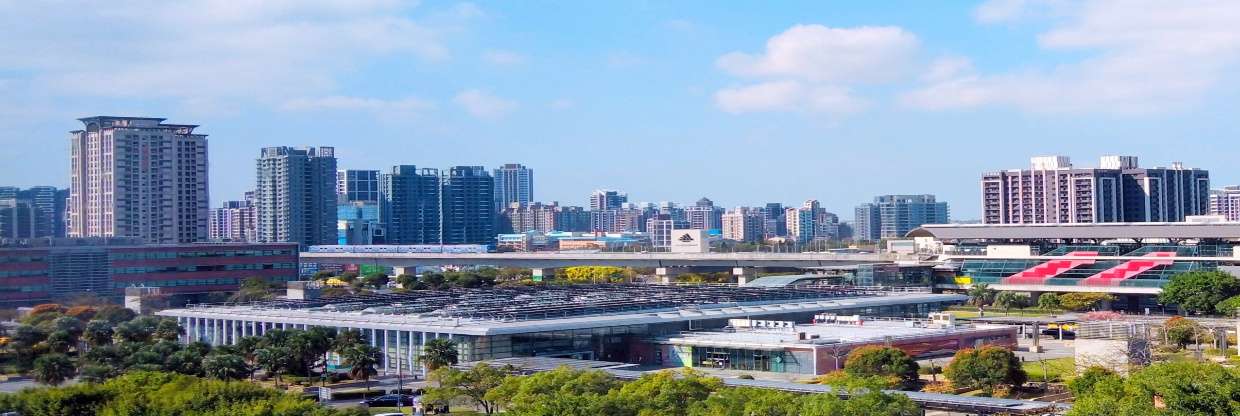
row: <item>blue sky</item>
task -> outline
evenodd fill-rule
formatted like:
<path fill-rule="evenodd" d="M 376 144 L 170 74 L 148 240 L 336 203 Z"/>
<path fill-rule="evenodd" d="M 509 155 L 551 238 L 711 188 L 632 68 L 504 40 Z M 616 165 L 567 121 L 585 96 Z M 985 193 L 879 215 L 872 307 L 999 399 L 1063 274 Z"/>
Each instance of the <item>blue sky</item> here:
<path fill-rule="evenodd" d="M 398 163 L 432 167 L 519 162 L 536 169 L 536 199 L 581 205 L 595 188 L 624 189 L 633 201 L 693 201 L 704 195 L 726 206 L 816 200 L 849 219 L 854 205 L 885 193 L 934 193 L 951 204 L 956 219 L 978 216 L 978 177 L 982 171 L 1023 167 L 1034 154 L 1066 154 L 1079 165 L 1093 166 L 1103 154 L 1132 154 L 1151 167 L 1177 161 L 1211 170 L 1215 186 L 1240 183 L 1236 165 L 1240 43 L 1240 2 L 999 0 L 983 2 L 707 2 L 405 2 L 392 0 L 316 1 L 65 2 L 49 4 L 0 1 L 0 134 L 0 182 L 13 185 L 68 184 L 67 131 L 79 128 L 75 118 L 99 114 L 157 116 L 179 123 L 196 123 L 210 136 L 212 204 L 236 198 L 253 184 L 253 160 L 262 145 L 336 145 L 341 167 L 382 169 Z"/>

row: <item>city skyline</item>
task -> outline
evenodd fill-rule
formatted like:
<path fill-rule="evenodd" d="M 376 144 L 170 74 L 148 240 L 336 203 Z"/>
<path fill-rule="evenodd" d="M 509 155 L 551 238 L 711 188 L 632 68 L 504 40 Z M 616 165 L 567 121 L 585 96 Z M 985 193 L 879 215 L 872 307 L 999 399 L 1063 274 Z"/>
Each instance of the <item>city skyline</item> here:
<path fill-rule="evenodd" d="M 316 144 L 339 147 L 342 169 L 375 169 L 402 164 L 438 167 L 522 163 L 539 171 L 538 200 L 580 205 L 582 194 L 597 188 L 627 189 L 635 201 L 691 201 L 705 194 L 724 207 L 815 199 L 838 214 L 878 194 L 932 193 L 954 204 L 956 218 L 980 218 L 975 174 L 1020 165 L 1031 155 L 1064 154 L 1086 159 L 1105 154 L 1141 154 L 1150 167 L 1177 161 L 1211 170 L 1215 185 L 1240 183 L 1240 170 L 1229 169 L 1236 114 L 1236 29 L 1227 20 L 1237 5 L 1224 3 L 1151 4 L 1108 14 L 1095 0 L 1075 5 L 990 1 L 937 6 L 812 2 L 773 10 L 759 3 L 712 7 L 690 2 L 671 4 L 563 4 L 553 10 L 500 3 L 291 3 L 261 7 L 209 4 L 179 6 L 92 8 L 17 5 L 0 20 L 0 37 L 22 40 L 0 46 L 0 141 L 8 150 L 0 158 L 0 175 L 13 187 L 68 184 L 67 120 L 98 114 L 149 114 L 206 126 L 212 145 L 210 206 L 236 199 L 250 188 L 249 155 L 262 146 Z M 617 146 L 658 150 L 645 157 L 600 157 L 592 149 Z M 835 50 L 842 38 L 875 42 L 864 53 Z M 82 19 L 112 20 L 124 31 L 103 33 L 96 25 L 75 24 Z M 139 52 L 127 46 L 135 39 L 166 39 Z M 236 39 L 265 39 L 240 50 L 223 46 Z M 321 52 L 312 57 L 271 51 L 307 49 L 312 44 Z M 392 22 L 377 34 L 359 30 L 377 21 Z M 66 40 L 71 35 L 94 40 L 91 49 Z M 258 36 L 268 30 L 288 31 L 288 37 Z M 1169 142 L 1182 149 L 1175 156 L 1163 153 Z M 811 50 L 788 47 L 805 39 Z"/>

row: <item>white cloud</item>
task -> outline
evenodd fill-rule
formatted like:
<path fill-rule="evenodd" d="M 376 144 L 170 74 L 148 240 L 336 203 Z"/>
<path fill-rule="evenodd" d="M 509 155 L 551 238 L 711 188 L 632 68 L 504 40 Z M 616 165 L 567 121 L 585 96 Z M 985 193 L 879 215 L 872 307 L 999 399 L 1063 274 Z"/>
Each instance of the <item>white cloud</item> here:
<path fill-rule="evenodd" d="M 907 105 L 929 109 L 966 108 L 987 105 L 1009 106 L 1032 112 L 1089 112 L 1141 114 L 1189 108 L 1233 72 L 1240 55 L 1240 4 L 1233 1 L 1154 1 L 1093 0 L 1070 5 L 1059 2 L 1018 2 L 1017 6 L 992 2 L 980 6 L 977 16 L 981 21 L 1007 21 L 1019 16 L 1054 16 L 1051 27 L 1037 37 L 1038 46 L 1047 51 L 1085 54 L 1086 58 L 1049 68 L 1030 67 L 987 75 L 973 70 L 961 71 L 952 77 L 932 81 L 902 97 Z"/>
<path fill-rule="evenodd" d="M 787 80 L 767 82 L 736 88 L 725 88 L 717 91 L 714 97 L 716 105 L 723 111 L 735 114 L 743 113 L 776 111 L 787 112 L 815 112 L 839 115 L 854 113 L 863 110 L 869 106 L 868 102 L 852 95 L 846 88 L 826 85 L 808 85 L 798 81 Z"/>
<path fill-rule="evenodd" d="M 409 56 L 425 61 L 443 61 L 450 56 L 438 30 L 406 16 L 413 3 L 394 0 L 278 0 L 257 2 L 222 0 L 199 0 L 175 3 L 149 0 L 84 6 L 73 2 L 32 3 L 8 2 L 0 18 L 0 69 L 28 74 L 33 87 L 45 94 L 108 97 L 139 97 L 145 99 L 171 99 L 185 103 L 233 102 L 244 99 L 279 104 L 293 97 L 328 93 L 335 88 L 335 78 L 374 57 Z"/>
<path fill-rule="evenodd" d="M 717 58 L 716 65 L 733 76 L 764 79 L 754 84 L 720 89 L 714 95 L 715 105 L 723 111 L 736 114 L 740 113 L 773 111 L 827 113 L 838 115 L 855 113 L 870 107 L 869 100 L 856 96 L 852 91 L 853 85 L 878 83 L 895 80 L 905 73 L 917 50 L 919 42 L 916 36 L 898 27 L 875 27 L 833 28 L 820 25 L 797 25 L 767 40 L 764 52 L 757 54 L 732 52 Z"/>
<path fill-rule="evenodd" d="M 919 46 L 916 36 L 898 27 L 885 26 L 881 27 L 835 28 L 818 25 L 797 25 L 767 40 L 765 53 L 755 55 L 739 52 L 728 53 L 717 60 L 717 65 L 729 73 L 740 76 L 777 77 L 793 77 L 819 82 L 866 82 L 887 80 L 903 72 L 909 59 Z"/>
<path fill-rule="evenodd" d="M 499 97 L 477 89 L 472 89 L 459 92 L 453 99 L 453 102 L 465 109 L 470 114 L 475 117 L 482 119 L 494 120 L 501 118 L 517 109 L 518 103 L 515 101 Z"/>
<path fill-rule="evenodd" d="M 313 111 L 338 110 L 384 112 L 418 112 L 432 109 L 436 106 L 428 101 L 413 97 L 394 100 L 346 96 L 327 96 L 325 97 L 292 99 L 284 102 L 281 108 L 287 111 Z"/>
<path fill-rule="evenodd" d="M 483 52 L 482 56 L 483 60 L 493 65 L 500 66 L 513 66 L 523 64 L 527 61 L 527 57 L 524 55 L 516 52 L 504 50 L 491 50 Z"/>

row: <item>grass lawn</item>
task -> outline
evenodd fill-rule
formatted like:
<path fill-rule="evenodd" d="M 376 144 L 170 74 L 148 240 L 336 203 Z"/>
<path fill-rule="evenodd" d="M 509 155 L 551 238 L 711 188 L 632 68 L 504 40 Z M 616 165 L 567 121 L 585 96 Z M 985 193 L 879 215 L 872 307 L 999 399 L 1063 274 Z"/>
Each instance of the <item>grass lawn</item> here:
<path fill-rule="evenodd" d="M 1000 309 L 986 308 L 986 317 L 1004 316 L 1027 317 L 1036 317 L 1049 316 L 1055 313 L 1037 309 L 1014 309 L 1009 312 Z M 979 318 L 976 308 L 954 308 L 946 311 L 959 319 Z"/>
<path fill-rule="evenodd" d="M 1064 357 L 1044 360 L 1046 369 L 1045 372 L 1045 380 L 1052 382 L 1062 382 L 1074 376 L 1075 372 L 1075 362 L 1074 357 Z M 1033 382 L 1042 382 L 1044 377 L 1042 364 L 1035 360 L 1025 361 L 1023 367 L 1028 376 L 1028 381 Z"/>

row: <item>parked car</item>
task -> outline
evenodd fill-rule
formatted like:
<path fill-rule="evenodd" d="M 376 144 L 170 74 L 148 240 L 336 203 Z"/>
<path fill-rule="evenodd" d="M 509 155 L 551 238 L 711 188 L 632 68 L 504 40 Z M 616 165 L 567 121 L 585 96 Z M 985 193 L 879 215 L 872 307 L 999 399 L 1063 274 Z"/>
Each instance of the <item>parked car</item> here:
<path fill-rule="evenodd" d="M 407 395 L 389 394 L 387 395 L 379 396 L 362 401 L 361 404 L 370 407 L 396 407 L 398 404 L 402 406 L 412 406 L 415 402 L 415 396 Z"/>

